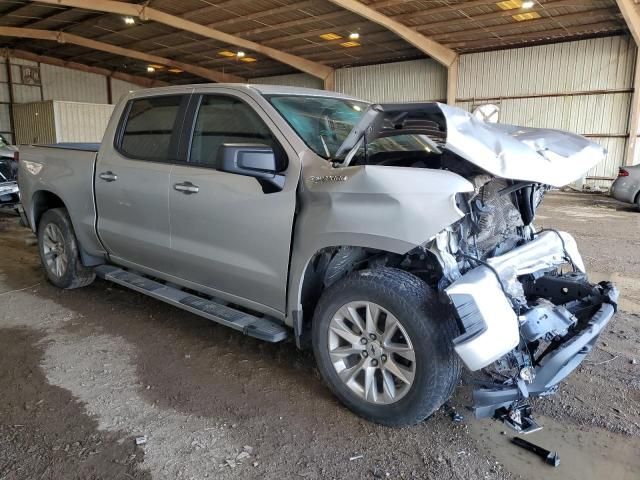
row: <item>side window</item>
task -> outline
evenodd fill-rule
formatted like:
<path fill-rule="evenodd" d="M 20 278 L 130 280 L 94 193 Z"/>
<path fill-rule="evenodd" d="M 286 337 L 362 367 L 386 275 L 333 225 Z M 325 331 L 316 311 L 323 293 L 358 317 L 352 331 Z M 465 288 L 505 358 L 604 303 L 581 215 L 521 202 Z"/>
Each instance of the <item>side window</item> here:
<path fill-rule="evenodd" d="M 122 153 L 129 157 L 147 160 L 165 162 L 175 160 L 175 151 L 172 140 L 176 134 L 179 134 L 179 126 L 175 124 L 179 118 L 180 105 L 185 97 L 181 95 L 142 98 L 138 100 L 133 100 L 130 106 L 119 146 Z"/>
<path fill-rule="evenodd" d="M 208 165 L 217 168 L 218 150 L 224 143 L 264 144 L 272 147 L 281 164 L 282 169 L 286 168 L 286 155 L 267 126 L 253 109 L 241 100 L 232 97 L 211 95 L 204 95 L 197 114 L 189 158 L 190 162 Z"/>

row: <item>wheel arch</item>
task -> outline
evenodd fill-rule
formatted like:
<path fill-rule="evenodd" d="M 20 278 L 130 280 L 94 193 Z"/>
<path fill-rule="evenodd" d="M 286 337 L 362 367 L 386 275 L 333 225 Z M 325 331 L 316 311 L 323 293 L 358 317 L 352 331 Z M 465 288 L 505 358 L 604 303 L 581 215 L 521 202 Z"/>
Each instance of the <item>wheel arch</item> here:
<path fill-rule="evenodd" d="M 55 208 L 67 208 L 64 202 L 60 196 L 53 192 L 48 190 L 39 190 L 33 193 L 29 210 L 27 213 L 28 218 L 34 231 L 37 232 L 40 220 L 43 214 L 48 210 Z"/>
<path fill-rule="evenodd" d="M 401 263 L 412 252 L 418 247 L 408 248 L 405 244 L 393 249 L 386 248 L 390 245 L 386 242 L 377 245 L 368 245 L 345 243 L 335 243 L 315 249 L 313 253 L 305 256 L 306 260 L 298 266 L 297 271 L 293 271 L 293 261 L 289 287 L 289 305 L 288 316 L 291 320 L 297 345 L 300 349 L 308 346 L 309 335 L 313 316 L 320 297 L 325 289 L 352 272 L 365 269 L 392 265 L 403 270 Z M 427 250 L 420 250 L 428 257 L 427 261 L 436 265 L 437 261 Z"/>

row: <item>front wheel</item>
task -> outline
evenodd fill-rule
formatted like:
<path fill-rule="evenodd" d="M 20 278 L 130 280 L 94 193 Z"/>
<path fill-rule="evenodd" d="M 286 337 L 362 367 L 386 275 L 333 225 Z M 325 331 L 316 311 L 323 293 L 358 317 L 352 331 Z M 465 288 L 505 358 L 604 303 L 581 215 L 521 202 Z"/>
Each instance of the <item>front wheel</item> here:
<path fill-rule="evenodd" d="M 371 421 L 390 426 L 402 426 L 416 424 L 431 415 L 450 397 L 460 378 L 461 364 L 453 349 L 452 340 L 457 334 L 457 323 L 438 301 L 435 294 L 422 280 L 402 270 L 383 268 L 356 272 L 335 283 L 323 293 L 317 306 L 313 322 L 313 342 L 314 354 L 322 376 L 336 396 L 355 413 Z"/>
<path fill-rule="evenodd" d="M 88 285 L 94 281 L 95 277 L 93 270 L 82 265 L 80 258 L 78 244 L 68 212 L 63 208 L 55 208 L 47 211 L 43 214 L 38 227 L 38 244 L 41 260 L 50 282 L 59 288 L 72 289 Z"/>

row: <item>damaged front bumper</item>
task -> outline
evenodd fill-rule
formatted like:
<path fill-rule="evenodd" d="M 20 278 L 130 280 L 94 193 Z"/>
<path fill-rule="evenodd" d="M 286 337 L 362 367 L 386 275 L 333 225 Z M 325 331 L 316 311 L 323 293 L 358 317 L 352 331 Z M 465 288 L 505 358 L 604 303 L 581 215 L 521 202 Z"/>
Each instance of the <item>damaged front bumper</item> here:
<path fill-rule="evenodd" d="M 454 348 L 469 369 L 473 371 L 485 369 L 492 378 L 474 391 L 474 410 L 478 418 L 496 415 L 496 410 L 511 411 L 520 407 L 531 397 L 548 395 L 557 391 L 557 385 L 579 365 L 592 349 L 600 334 L 615 313 L 618 294 L 616 288 L 609 282 L 594 285 L 589 283 L 584 272 L 584 265 L 573 238 L 565 232 L 546 231 L 539 234 L 533 240 L 502 255 L 489 259 L 482 265 L 467 272 L 445 290 L 456 311 L 462 334 L 454 340 Z M 571 264 L 574 272 L 561 274 L 561 266 Z"/>

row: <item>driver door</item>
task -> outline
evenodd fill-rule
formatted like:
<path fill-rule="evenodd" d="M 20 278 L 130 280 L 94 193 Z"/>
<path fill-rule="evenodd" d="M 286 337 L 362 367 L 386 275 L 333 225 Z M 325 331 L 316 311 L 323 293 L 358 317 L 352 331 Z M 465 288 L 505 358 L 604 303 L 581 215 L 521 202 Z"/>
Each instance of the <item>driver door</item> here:
<path fill-rule="evenodd" d="M 210 289 L 212 293 L 233 302 L 263 311 L 285 312 L 286 293 L 292 230 L 296 203 L 296 192 L 300 168 L 296 153 L 276 129 L 269 118 L 249 96 L 233 91 L 223 94 L 224 90 L 216 88 L 216 94 L 194 95 L 190 130 L 185 128 L 185 135 L 189 135 L 187 162 L 173 167 L 170 176 L 169 200 L 173 275 Z M 257 178 L 220 171 L 218 152 L 223 144 L 261 144 L 273 148 L 280 166 L 279 170 L 286 175 L 285 186 L 280 191 L 266 190 Z"/>

